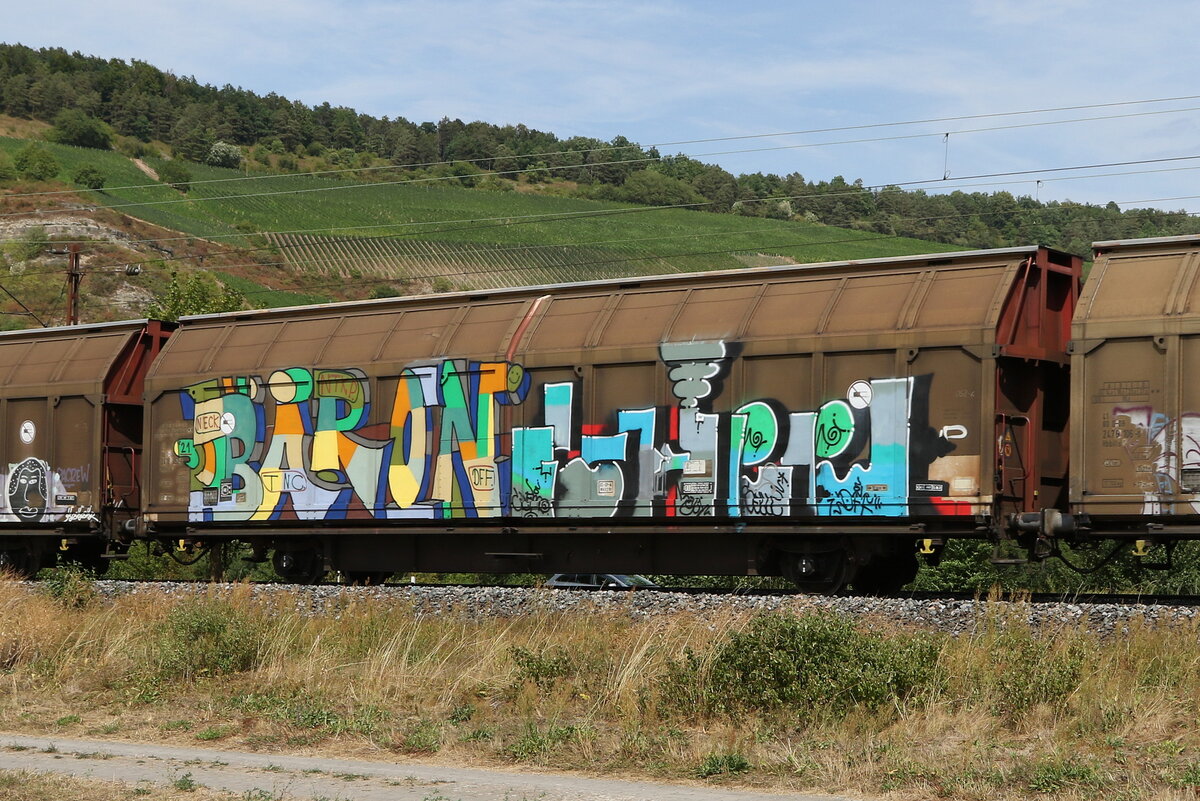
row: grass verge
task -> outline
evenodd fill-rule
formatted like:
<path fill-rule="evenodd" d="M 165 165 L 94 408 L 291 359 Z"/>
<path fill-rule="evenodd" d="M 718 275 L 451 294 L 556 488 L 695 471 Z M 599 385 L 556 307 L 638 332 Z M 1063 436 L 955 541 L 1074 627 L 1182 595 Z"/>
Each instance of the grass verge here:
<path fill-rule="evenodd" d="M 985 608 L 973 634 L 956 637 L 802 611 L 758 616 L 715 613 L 653 618 L 531 610 L 521 618 L 417 617 L 402 603 L 345 604 L 334 614 L 316 619 L 297 612 L 297 597 L 252 601 L 247 587 L 221 597 L 126 596 L 115 601 L 32 593 L 22 586 L 0 581 L 0 727 L 8 730 L 200 744 L 218 741 L 221 747 L 368 756 L 383 752 L 460 763 L 525 765 L 630 776 L 736 784 L 783 791 L 814 790 L 898 797 L 1162 799 L 1192 797 L 1200 783 L 1200 650 L 1195 629 L 1134 627 L 1107 640 L 1077 626 L 1037 632 L 999 606 Z"/>

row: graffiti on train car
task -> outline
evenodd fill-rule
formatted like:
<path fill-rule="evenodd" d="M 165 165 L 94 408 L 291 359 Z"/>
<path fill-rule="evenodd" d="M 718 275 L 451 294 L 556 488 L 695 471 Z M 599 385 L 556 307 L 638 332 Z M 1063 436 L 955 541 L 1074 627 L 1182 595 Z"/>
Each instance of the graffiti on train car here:
<path fill-rule="evenodd" d="M 189 509 L 193 519 L 233 520 L 383 518 L 668 516 L 781 517 L 797 514 L 840 516 L 901 516 L 916 512 L 971 511 L 947 499 L 947 483 L 930 479 L 929 466 L 956 446 L 928 422 L 929 376 L 856 380 L 843 399 L 833 399 L 814 409 L 791 410 L 770 398 L 748 400 L 727 413 L 711 411 L 734 358 L 723 342 L 664 343 L 659 350 L 675 404 L 616 409 L 607 421 L 582 420 L 582 379 L 535 384 L 520 363 L 447 360 L 406 366 L 398 377 L 379 379 L 374 388 L 383 401 L 373 414 L 372 382 L 362 370 L 292 367 L 267 376 L 224 376 L 187 386 L 179 394 L 184 419 L 191 423 L 191 435 L 175 442 L 174 454 L 190 471 Z"/>
<path fill-rule="evenodd" d="M 1200 513 L 1200 500 L 1189 500 L 1177 505 L 1180 495 L 1194 496 L 1200 493 L 1200 414 L 1188 412 L 1175 419 L 1149 405 L 1118 406 L 1102 418 L 1102 447 L 1119 449 L 1120 457 L 1104 457 L 1105 467 L 1125 471 L 1121 478 L 1104 480 L 1104 487 L 1110 491 L 1130 492 L 1143 497 L 1143 514 Z"/>
<path fill-rule="evenodd" d="M 55 468 L 45 460 L 32 456 L 7 465 L 7 469 L 0 471 L 0 485 L 5 490 L 0 497 L 0 522 L 17 522 L 29 524 L 78 523 L 95 523 L 99 518 L 92 505 L 77 505 L 82 494 L 90 497 L 89 489 L 90 465 L 62 466 Z"/>

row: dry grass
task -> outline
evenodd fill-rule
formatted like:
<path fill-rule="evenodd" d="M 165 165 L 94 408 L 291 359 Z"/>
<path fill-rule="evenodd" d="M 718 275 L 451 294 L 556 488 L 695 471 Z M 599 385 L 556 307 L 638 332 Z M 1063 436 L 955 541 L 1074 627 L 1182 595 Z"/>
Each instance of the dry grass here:
<path fill-rule="evenodd" d="M 0 135 L 22 139 L 41 139 L 52 126 L 48 123 L 36 120 L 20 118 L 0 114 Z"/>
<path fill-rule="evenodd" d="M 293 597 L 254 603 L 244 589 L 231 597 L 184 600 L 140 595 L 76 608 L 0 581 L 0 727 L 11 730 L 146 740 L 369 757 L 398 752 L 453 763 L 521 763 L 563 769 L 741 784 L 780 790 L 816 789 L 903 798 L 1193 798 L 1200 783 L 1200 646 L 1195 628 L 1165 630 L 1145 627 L 1105 640 L 1079 627 L 1041 636 L 993 609 L 971 637 L 940 637 L 876 623 L 865 633 L 812 617 L 801 627 L 762 627 L 738 615 L 662 617 L 640 622 L 621 615 L 556 614 L 535 609 L 520 619 L 473 620 L 453 615 L 418 618 L 404 604 L 349 604 L 320 619 L 297 614 Z M 781 703 L 766 702 L 777 689 Z"/>
<path fill-rule="evenodd" d="M 62 801 L 67 798 L 73 801 L 121 801 L 151 798 L 157 801 L 229 801 L 246 797 L 215 791 L 198 786 L 188 790 L 178 789 L 169 784 L 153 784 L 144 782 L 134 785 L 99 780 L 41 774 L 27 771 L 14 771 L 0 770 L 0 801 Z"/>

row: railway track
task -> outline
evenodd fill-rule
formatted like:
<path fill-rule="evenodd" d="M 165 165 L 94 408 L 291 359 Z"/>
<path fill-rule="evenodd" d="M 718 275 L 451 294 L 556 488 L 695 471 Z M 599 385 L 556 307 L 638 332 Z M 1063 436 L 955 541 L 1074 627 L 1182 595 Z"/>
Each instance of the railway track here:
<path fill-rule="evenodd" d="M 1060 592 L 1056 593 L 1015 590 L 904 591 L 889 595 L 844 592 L 834 596 L 811 596 L 793 588 L 743 588 L 675 587 L 612 589 L 552 588 L 525 585 L 455 584 L 412 582 L 359 586 L 336 581 L 327 581 L 307 584 L 262 581 L 249 583 L 257 587 L 302 591 L 312 589 L 319 591 L 369 589 L 381 594 L 398 594 L 403 590 L 420 592 L 439 591 L 536 592 L 549 594 L 589 596 L 603 593 L 621 596 L 635 594 L 640 596 L 671 595 L 786 599 L 794 597 L 887 600 L 921 602 L 995 602 L 1089 606 L 1103 605 L 1137 607 L 1163 606 L 1176 607 L 1200 607 L 1200 595 L 1145 593 Z M 96 579 L 98 585 L 191 586 L 199 587 L 221 583 L 197 579 L 128 579 L 116 580 Z"/>

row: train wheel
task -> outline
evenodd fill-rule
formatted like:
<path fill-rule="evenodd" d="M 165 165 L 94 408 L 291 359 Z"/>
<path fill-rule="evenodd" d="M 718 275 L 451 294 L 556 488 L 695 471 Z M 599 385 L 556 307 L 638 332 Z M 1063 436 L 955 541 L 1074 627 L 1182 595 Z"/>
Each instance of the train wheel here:
<path fill-rule="evenodd" d="M 312 584 L 317 582 L 324 576 L 325 572 L 321 559 L 315 548 L 303 548 L 301 549 L 278 549 L 273 553 L 272 564 L 277 574 L 287 582 L 299 584 Z"/>
<path fill-rule="evenodd" d="M 783 552 L 779 554 L 781 571 L 785 578 L 791 581 L 803 592 L 817 594 L 835 594 L 844 589 L 854 576 L 854 567 L 851 563 L 848 552 L 844 547 L 820 552 L 806 553 Z"/>
<path fill-rule="evenodd" d="M 379 571 L 342 571 L 342 578 L 346 584 L 355 585 L 367 585 L 376 586 L 384 584 L 387 579 L 393 574 L 389 572 Z"/>

